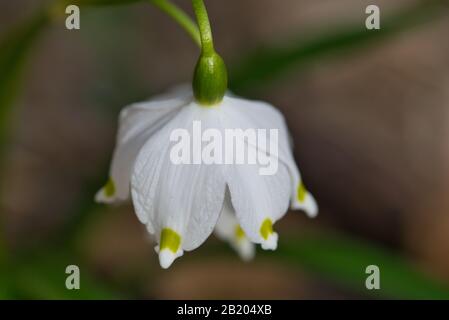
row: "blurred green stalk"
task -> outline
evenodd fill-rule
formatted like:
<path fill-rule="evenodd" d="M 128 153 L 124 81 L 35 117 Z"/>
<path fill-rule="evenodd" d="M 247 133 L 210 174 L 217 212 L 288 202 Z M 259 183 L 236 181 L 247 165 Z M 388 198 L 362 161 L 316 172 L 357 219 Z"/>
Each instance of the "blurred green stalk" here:
<path fill-rule="evenodd" d="M 182 9 L 175 4 L 168 0 L 62 0 L 61 4 L 64 6 L 71 4 L 74 4 L 80 6 L 101 6 L 122 5 L 135 3 L 142 2 L 148 2 L 153 5 L 166 14 L 174 21 L 183 29 L 187 32 L 187 33 L 198 46 L 201 47 L 201 44 L 199 32 L 197 25 Z"/>
<path fill-rule="evenodd" d="M 322 60 L 339 54 L 352 52 L 362 47 L 393 36 L 427 22 L 434 22 L 448 13 L 449 5 L 449 0 L 428 0 L 420 1 L 413 5 L 404 9 L 400 9 L 398 13 L 388 15 L 382 11 L 381 30 L 367 30 L 364 23 L 359 22 L 350 26 L 329 28 L 331 31 L 312 38 L 306 38 L 305 34 L 301 34 L 295 38 L 291 38 L 276 45 L 269 44 L 248 54 L 230 69 L 230 86 L 233 91 L 240 94 L 267 85 L 284 76 L 305 69 Z"/>
<path fill-rule="evenodd" d="M 165 0 L 147 0 L 152 4 L 158 8 L 165 13 L 180 25 L 190 36 L 195 43 L 201 48 L 201 44 L 200 35 L 197 24 L 182 10 L 180 8 L 169 1 Z"/>

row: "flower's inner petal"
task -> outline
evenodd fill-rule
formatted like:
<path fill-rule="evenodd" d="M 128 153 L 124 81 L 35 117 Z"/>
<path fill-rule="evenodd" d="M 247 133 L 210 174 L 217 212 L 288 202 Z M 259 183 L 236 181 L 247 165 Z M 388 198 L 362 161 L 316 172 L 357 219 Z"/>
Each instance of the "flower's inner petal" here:
<path fill-rule="evenodd" d="M 254 258 L 255 254 L 255 246 L 246 236 L 245 232 L 241 227 L 236 217 L 234 209 L 231 202 L 229 191 L 227 190 L 224 203 L 223 208 L 221 212 L 220 217 L 215 228 L 215 233 L 217 237 L 229 243 L 232 248 L 236 251 L 243 260 L 248 261 Z"/>

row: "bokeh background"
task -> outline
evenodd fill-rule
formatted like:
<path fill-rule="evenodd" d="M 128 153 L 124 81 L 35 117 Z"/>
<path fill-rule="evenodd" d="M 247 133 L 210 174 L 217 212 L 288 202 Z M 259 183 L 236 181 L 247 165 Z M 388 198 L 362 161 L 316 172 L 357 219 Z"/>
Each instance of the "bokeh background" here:
<path fill-rule="evenodd" d="M 143 99 L 177 84 L 190 81 L 198 50 L 183 30 L 147 2 L 118 6 L 81 7 L 81 30 L 68 31 L 63 17 L 25 28 L 45 8 L 49 1 L 21 0 L 0 0 L 0 77 L 1 139 L 0 202 L 1 234 L 0 298 L 52 299 L 61 298 L 256 299 L 449 298 L 449 9 L 447 1 L 329 0 L 207 0 L 216 46 L 229 66 L 232 91 L 247 97 L 266 100 L 278 107 L 286 117 L 295 145 L 295 155 L 307 186 L 320 205 L 320 216 L 312 221 L 299 212 L 290 212 L 276 226 L 281 238 L 277 253 L 259 252 L 255 260 L 245 264 L 225 245 L 212 236 L 204 245 L 175 262 L 167 272 L 160 268 L 152 243 L 129 204 L 109 207 L 93 204 L 93 196 L 106 180 L 115 138 L 118 112 L 126 105 Z M 65 290 L 65 267 L 72 263 L 81 267 L 81 291 Z M 365 30 L 365 7 L 376 3 L 381 9 L 381 31 Z M 365 289 L 365 268 L 372 263 L 381 269 L 381 290 L 373 292 Z M 173 1 L 191 13 L 190 0 Z"/>

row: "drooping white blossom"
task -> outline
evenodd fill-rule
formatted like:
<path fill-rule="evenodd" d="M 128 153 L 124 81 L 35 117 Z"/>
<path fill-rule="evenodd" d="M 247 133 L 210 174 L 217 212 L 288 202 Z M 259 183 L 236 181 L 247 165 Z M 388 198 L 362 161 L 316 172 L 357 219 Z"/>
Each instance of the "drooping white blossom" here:
<path fill-rule="evenodd" d="M 287 128 L 282 114 L 267 103 L 243 99 L 227 94 L 219 105 L 205 107 L 195 102 L 192 91 L 189 87 L 181 87 L 143 103 L 134 104 L 124 109 L 120 115 L 118 136 L 110 170 L 110 177 L 107 183 L 96 195 L 96 201 L 107 203 L 126 200 L 131 195 L 137 216 L 157 242 L 156 250 L 159 254 L 160 263 L 163 268 L 168 268 L 177 257 L 200 246 L 215 229 L 218 236 L 230 243 L 244 259 L 250 259 L 254 254 L 254 244 L 261 244 L 262 248 L 276 250 L 278 235 L 273 230 L 273 224 L 283 217 L 288 209 L 302 209 L 311 217 L 316 216 L 318 210 L 315 200 L 305 188 L 293 157 Z M 193 122 L 200 122 L 203 130 L 212 129 L 226 135 L 225 130 L 273 129 L 278 131 L 277 141 L 266 141 L 267 145 L 277 142 L 276 153 L 249 139 L 239 141 L 246 150 L 267 156 L 278 163 L 276 173 L 268 175 L 259 174 L 263 165 L 259 163 L 175 163 L 171 157 L 175 143 L 172 138 L 173 131 L 181 129 L 194 136 Z M 202 152 L 203 140 L 199 146 L 188 145 L 194 155 Z"/>

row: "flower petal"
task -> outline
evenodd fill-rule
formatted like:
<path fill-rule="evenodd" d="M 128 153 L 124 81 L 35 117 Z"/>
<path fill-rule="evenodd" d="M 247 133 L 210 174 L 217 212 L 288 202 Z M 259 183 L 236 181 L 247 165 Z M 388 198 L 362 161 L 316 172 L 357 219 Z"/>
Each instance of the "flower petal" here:
<path fill-rule="evenodd" d="M 221 239 L 228 242 L 231 246 L 239 255 L 244 261 L 248 261 L 253 259 L 255 255 L 255 245 L 247 238 L 236 217 L 234 209 L 232 205 L 230 197 L 229 192 L 226 192 L 223 208 L 219 219 L 215 228 L 215 234 Z"/>
<path fill-rule="evenodd" d="M 311 218 L 317 217 L 318 211 L 318 206 L 314 198 L 306 189 L 302 181 L 297 185 L 295 192 L 295 197 L 292 201 L 292 209 L 296 209 L 305 211 L 307 215 Z"/>
<path fill-rule="evenodd" d="M 140 221 L 146 224 L 149 232 L 154 234 L 159 245 L 159 254 L 162 267 L 168 267 L 174 259 L 182 254 L 183 250 L 190 251 L 201 245 L 212 232 L 218 218 L 223 205 L 225 186 L 221 165 L 183 164 L 174 164 L 170 158 L 171 150 L 175 143 L 169 140 L 173 130 L 183 128 L 192 134 L 192 121 L 200 121 L 206 126 L 217 127 L 214 111 L 198 107 L 195 103 L 183 108 L 176 117 L 146 143 L 138 154 L 135 164 L 131 182 L 132 196 L 135 209 Z M 179 238 L 179 243 L 173 240 Z M 179 245 L 173 245 L 174 241 Z"/>
<path fill-rule="evenodd" d="M 236 128 L 246 129 L 250 128 L 257 129 L 278 129 L 278 150 L 277 154 L 271 153 L 269 149 L 263 151 L 272 156 L 276 157 L 287 166 L 290 174 L 290 201 L 292 209 L 300 209 L 305 211 L 309 217 L 315 217 L 318 212 L 318 207 L 313 197 L 309 192 L 305 191 L 305 197 L 298 198 L 298 190 L 305 188 L 291 150 L 291 140 L 285 120 L 282 114 L 274 107 L 264 102 L 241 99 L 234 97 L 226 97 L 224 110 L 228 119 L 227 123 L 231 123 Z M 268 146 L 272 142 L 267 138 Z M 255 147 L 260 149 L 260 145 Z"/>
<path fill-rule="evenodd" d="M 289 174 L 285 165 L 280 164 L 277 173 L 273 175 L 259 175 L 260 165 L 240 165 L 226 166 L 226 180 L 230 191 L 232 204 L 235 210 L 238 221 L 248 237 L 252 242 L 261 243 L 264 249 L 268 249 L 275 250 L 277 246 L 277 234 L 272 230 L 272 225 L 284 215 L 288 208 L 290 193 Z"/>
<path fill-rule="evenodd" d="M 110 177 L 107 183 L 96 195 L 96 201 L 108 203 L 126 200 L 129 196 L 129 184 L 134 162 L 139 151 L 148 139 L 171 119 L 173 118 L 180 108 L 192 100 L 192 91 L 190 87 L 182 86 L 174 89 L 166 94 L 157 96 L 146 102 L 133 104 L 121 111 L 120 116 L 117 143 L 113 156 L 110 171 Z"/>

